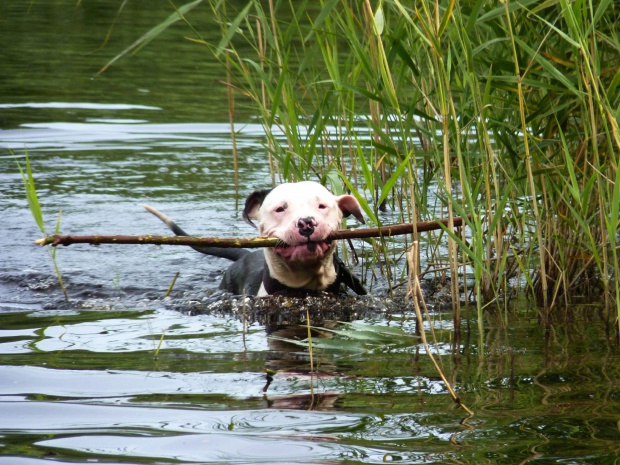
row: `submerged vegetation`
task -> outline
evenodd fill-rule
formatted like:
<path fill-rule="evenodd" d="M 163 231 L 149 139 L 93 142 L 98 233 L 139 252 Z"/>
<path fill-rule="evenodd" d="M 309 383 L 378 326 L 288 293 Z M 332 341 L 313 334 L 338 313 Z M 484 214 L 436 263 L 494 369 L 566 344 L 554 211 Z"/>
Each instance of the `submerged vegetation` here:
<path fill-rule="evenodd" d="M 398 0 L 342 2 L 335 0 L 316 2 L 249 1 L 240 9 L 225 1 L 206 1 L 222 31 L 220 43 L 206 43 L 188 15 L 201 0 L 177 8 L 177 17 L 190 25 L 193 42 L 206 46 L 225 66 L 232 118 L 235 105 L 251 105 L 264 126 L 273 181 L 318 178 L 337 192 L 348 188 L 358 198 L 372 224 L 381 224 L 381 211 L 390 206 L 405 222 L 452 215 L 469 216 L 468 233 L 446 229 L 449 236 L 448 255 L 431 259 L 454 276 L 473 275 L 474 290 L 468 289 L 466 280 L 451 279 L 453 301 L 457 307 L 462 293 L 472 293 L 480 314 L 486 304 L 523 287 L 546 309 L 569 302 L 576 297 L 602 295 L 610 310 L 614 304 L 620 317 L 620 275 L 618 232 L 620 201 L 620 132 L 618 125 L 620 70 L 620 42 L 617 5 L 610 1 L 439 1 L 402 2 Z M 403 255 L 386 241 L 376 241 L 374 250 L 389 265 L 382 270 L 394 274 L 393 259 Z M 439 253 L 436 237 L 427 244 L 430 255 Z M 438 184 L 439 197 L 429 196 L 429 185 Z M 161 25 L 143 38 L 149 40 L 162 29 Z"/>

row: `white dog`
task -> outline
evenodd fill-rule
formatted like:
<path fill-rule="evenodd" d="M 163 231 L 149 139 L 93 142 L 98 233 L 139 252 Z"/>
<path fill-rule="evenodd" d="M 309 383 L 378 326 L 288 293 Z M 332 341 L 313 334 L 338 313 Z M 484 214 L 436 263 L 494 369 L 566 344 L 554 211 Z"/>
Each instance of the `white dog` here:
<path fill-rule="evenodd" d="M 320 291 L 335 293 L 343 292 L 342 284 L 359 294 L 367 294 L 360 282 L 335 254 L 336 242 L 328 239 L 333 232 L 341 228 L 343 218 L 352 215 L 360 222 L 364 221 L 358 201 L 351 195 L 335 196 L 319 183 L 307 181 L 282 184 L 273 189 L 256 191 L 247 198 L 243 214 L 244 220 L 254 227 L 253 219 L 258 221 L 260 236 L 278 238 L 282 242 L 278 246 L 254 252 L 242 249 L 207 247 L 193 247 L 200 252 L 229 259 L 234 261 L 225 274 L 219 288 L 235 294 L 262 296 L 294 291 L 306 293 Z M 150 206 L 144 207 L 158 217 L 177 235 L 188 235 L 165 215 Z"/>

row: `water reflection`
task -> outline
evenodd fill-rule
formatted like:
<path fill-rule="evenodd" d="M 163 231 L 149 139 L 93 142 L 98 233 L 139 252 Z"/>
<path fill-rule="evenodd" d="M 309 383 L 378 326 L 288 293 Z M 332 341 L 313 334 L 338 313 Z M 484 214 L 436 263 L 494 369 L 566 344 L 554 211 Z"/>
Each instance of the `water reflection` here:
<path fill-rule="evenodd" d="M 242 317 L 191 314 L 165 309 L 134 311 L 95 311 L 17 312 L 0 314 L 0 408 L 3 414 L 0 424 L 8 454 L 14 454 L 25 440 L 38 457 L 54 452 L 58 457 L 137 458 L 235 462 L 242 456 L 251 462 L 266 460 L 260 451 L 245 449 L 258 440 L 275 454 L 270 461 L 308 463 L 293 459 L 287 453 L 303 446 L 319 461 L 358 456 L 371 463 L 387 456 L 413 462 L 423 459 L 441 463 L 451 458 L 475 464 L 489 454 L 522 460 L 535 457 L 578 457 L 583 446 L 598 461 L 616 457 L 618 387 L 613 345 L 595 344 L 605 323 L 592 312 L 586 318 L 589 328 L 577 338 L 564 338 L 585 320 L 568 322 L 558 314 L 552 325 L 554 336 L 546 341 L 534 311 L 529 319 L 523 314 L 490 320 L 485 353 L 476 354 L 476 343 L 467 343 L 442 359 L 455 388 L 477 414 L 469 419 L 453 405 L 444 386 L 414 337 L 411 345 L 394 350 L 371 344 L 363 353 L 314 348 L 315 373 L 310 374 L 308 353 L 301 347 L 269 339 L 262 325 L 250 324 L 244 333 Z M 413 329 L 412 319 L 402 315 L 390 320 L 375 318 L 371 323 Z M 450 314 L 435 316 L 439 327 L 449 325 Z M 278 370 L 265 390 L 268 368 Z M 304 337 L 287 328 L 286 339 Z"/>

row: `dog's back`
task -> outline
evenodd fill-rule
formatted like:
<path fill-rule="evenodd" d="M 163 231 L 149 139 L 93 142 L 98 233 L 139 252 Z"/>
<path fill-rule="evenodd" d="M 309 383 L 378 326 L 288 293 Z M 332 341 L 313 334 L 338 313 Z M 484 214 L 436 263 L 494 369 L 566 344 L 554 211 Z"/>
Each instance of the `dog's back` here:
<path fill-rule="evenodd" d="M 262 281 L 263 271 L 265 267 L 265 259 L 262 251 L 250 251 L 245 249 L 235 248 L 205 247 L 201 247 L 191 246 L 194 250 L 207 255 L 228 259 L 234 262 L 226 271 L 218 288 L 237 295 L 257 295 L 259 291 Z M 148 205 L 143 205 L 144 208 L 162 221 L 176 236 L 190 236 L 185 231 L 166 215 L 154 208 Z"/>

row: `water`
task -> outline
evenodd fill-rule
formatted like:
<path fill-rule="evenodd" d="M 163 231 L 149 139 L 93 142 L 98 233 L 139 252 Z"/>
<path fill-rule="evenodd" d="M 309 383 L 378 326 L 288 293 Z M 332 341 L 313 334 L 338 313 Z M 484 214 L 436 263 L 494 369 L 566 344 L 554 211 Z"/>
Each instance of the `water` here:
<path fill-rule="evenodd" d="M 367 352 L 335 350 L 317 355 L 322 375 L 312 398 L 304 351 L 287 351 L 266 337 L 263 327 L 251 324 L 244 339 L 239 319 L 224 316 L 188 315 L 172 310 L 130 310 L 17 311 L 0 313 L 0 398 L 3 463 L 22 463 L 24 457 L 69 461 L 110 461 L 117 463 L 380 463 L 387 460 L 409 463 L 513 463 L 530 459 L 543 463 L 612 463 L 617 459 L 618 411 L 617 357 L 613 344 L 596 344 L 605 328 L 596 315 L 577 321 L 556 322 L 547 339 L 533 312 L 510 316 L 504 327 L 500 318 L 491 318 L 484 354 L 477 353 L 477 343 L 465 340 L 458 352 L 444 358 L 444 364 L 464 402 L 477 413 L 472 419 L 456 408 L 416 340 L 405 346 L 385 348 L 367 344 Z M 451 324 L 450 315 L 435 316 L 441 339 L 448 341 Z M 392 321 L 409 333 L 414 329 L 409 313 Z M 264 367 L 280 370 L 266 390 Z M 163 333 L 163 350 L 154 355 Z"/>
<path fill-rule="evenodd" d="M 193 234 L 249 237 L 255 232 L 239 218 L 239 204 L 250 190 L 266 186 L 262 129 L 241 109 L 239 193 L 234 187 L 225 91 L 220 67 L 208 61 L 206 52 L 182 39 L 188 31 L 179 23 L 135 56 L 125 58 L 103 75 L 95 74 L 109 59 L 170 13 L 166 2 L 144 8 L 130 1 L 116 23 L 110 43 L 100 49 L 119 7 L 107 3 L 23 2 L 11 1 L 0 4 L 0 210 L 2 217 L 0 251 L 0 464 L 83 463 L 384 463 L 619 463 L 620 381 L 612 318 L 594 303 L 557 311 L 548 317 L 521 301 L 509 302 L 504 310 L 490 308 L 480 336 L 475 319 L 464 314 L 462 338 L 455 342 L 451 314 L 434 305 L 433 317 L 445 372 L 473 416 L 456 407 L 417 338 L 394 335 L 386 339 L 370 326 L 353 332 L 357 339 L 337 336 L 315 345 L 314 362 L 321 379 L 310 377 L 308 350 L 285 341 L 296 328 L 277 331 L 262 318 L 274 308 L 211 295 L 227 262 L 178 247 L 130 246 L 73 246 L 58 250 L 57 260 L 72 300 L 65 302 L 47 252 L 31 243 L 42 235 L 30 215 L 12 150 L 23 167 L 25 150 L 30 155 L 48 232 L 54 229 L 58 212 L 62 209 L 61 230 L 68 233 L 165 233 L 165 227 L 138 204 L 150 203 L 171 216 Z M 352 307 L 349 319 L 415 333 L 412 311 L 400 300 L 383 299 L 382 286 L 374 284 L 375 298 L 302 304 L 312 307 L 313 323 L 328 325 L 318 315 L 344 318 L 337 305 Z M 280 317 L 306 313 L 296 302 L 279 302 Z M 208 10 L 195 10 L 196 21 L 209 31 Z M 170 298 L 163 297 L 177 272 L 181 272 Z"/>

